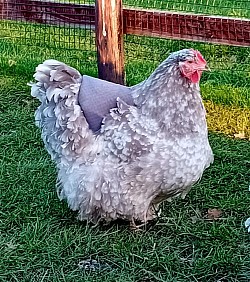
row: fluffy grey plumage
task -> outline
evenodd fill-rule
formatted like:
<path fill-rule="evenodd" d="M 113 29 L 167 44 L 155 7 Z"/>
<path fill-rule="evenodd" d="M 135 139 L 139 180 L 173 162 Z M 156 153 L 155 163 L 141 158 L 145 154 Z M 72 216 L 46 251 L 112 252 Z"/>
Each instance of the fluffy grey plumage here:
<path fill-rule="evenodd" d="M 245 226 L 250 234 L 250 218 L 248 218 L 245 222 Z"/>
<path fill-rule="evenodd" d="M 79 90 L 82 81 L 82 77 L 79 72 L 60 62 L 53 60 L 48 60 L 37 67 L 34 77 L 37 82 L 32 85 L 32 95 L 40 100 L 41 104 L 35 114 L 36 123 L 42 130 L 42 137 L 46 148 L 57 165 L 58 173 L 57 189 L 60 199 L 66 199 L 70 208 L 79 211 L 79 219 L 95 221 L 102 218 L 108 221 L 120 218 L 132 221 L 137 220 L 145 222 L 155 217 L 155 210 L 161 202 L 180 195 L 184 197 L 190 189 L 202 176 L 204 169 L 208 167 L 213 160 L 213 155 L 208 140 L 208 135 L 204 109 L 198 84 L 200 75 L 198 68 L 195 73 L 190 73 L 186 64 L 197 61 L 197 51 L 190 49 L 185 49 L 171 54 L 154 72 L 150 77 L 141 83 L 129 88 L 135 104 L 131 106 L 118 98 L 117 105 L 104 119 L 100 130 L 97 134 L 90 130 L 79 102 Z"/>

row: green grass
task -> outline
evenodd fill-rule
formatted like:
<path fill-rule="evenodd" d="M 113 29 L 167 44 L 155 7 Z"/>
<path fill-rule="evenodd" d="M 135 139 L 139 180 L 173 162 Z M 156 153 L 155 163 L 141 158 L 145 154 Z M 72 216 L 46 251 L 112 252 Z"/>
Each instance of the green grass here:
<path fill-rule="evenodd" d="M 74 213 L 70 212 L 65 204 L 60 203 L 56 195 L 54 187 L 56 175 L 54 167 L 43 149 L 39 133 L 35 128 L 33 122 L 34 102 L 24 92 L 18 104 L 11 103 L 1 116 L 3 133 L 0 140 L 1 150 L 1 176 L 0 183 L 1 187 L 0 240 L 1 244 L 0 271 L 0 281 L 9 281 L 217 281 L 224 276 L 229 281 L 248 281 L 250 240 L 243 227 L 243 221 L 249 214 L 250 201 L 247 189 L 249 181 L 249 142 L 233 140 L 220 135 L 210 134 L 210 141 L 215 154 L 215 163 L 205 174 L 201 182 L 193 188 L 185 200 L 177 200 L 170 204 L 165 204 L 162 215 L 158 223 L 146 232 L 134 234 L 125 226 L 115 224 L 111 226 L 93 227 L 77 221 Z M 77 265 L 80 260 L 90 257 L 109 264 L 112 268 L 103 272 L 90 273 L 79 270 Z M 207 208 L 221 208 L 224 216 L 215 222 L 204 219 Z"/>
<path fill-rule="evenodd" d="M 234 134 L 243 131 L 246 137 L 250 137 L 250 56 L 249 48 L 241 48 L 146 38 L 126 37 L 127 80 L 130 85 L 143 80 L 169 52 L 185 47 L 198 48 L 208 60 L 213 72 L 202 77 L 201 89 L 207 111 L 211 145 L 215 155 L 215 162 L 205 173 L 203 178 L 191 191 L 185 200 L 177 199 L 170 204 L 165 202 L 160 220 L 145 232 L 139 233 L 132 233 L 126 225 L 116 224 L 95 227 L 76 220 L 76 214 L 70 211 L 65 203 L 59 202 L 55 190 L 56 171 L 42 144 L 39 130 L 34 127 L 34 111 L 38 104 L 30 95 L 30 90 L 26 83 L 31 80 L 36 65 L 49 58 L 55 58 L 63 61 L 90 75 L 97 76 L 95 50 L 93 46 L 93 37 L 89 32 L 64 30 L 53 27 L 45 28 L 38 25 L 17 25 L 12 23 L 0 22 L 0 94 L 0 188 L 0 281 L 7 282 L 101 281 L 106 282 L 126 281 L 146 282 L 167 281 L 172 282 L 191 281 L 250 281 L 250 237 L 243 228 L 244 219 L 250 216 L 250 195 L 248 191 L 250 176 L 250 144 L 248 140 L 238 140 L 233 138 Z M 94 272 L 80 270 L 77 265 L 79 261 L 90 257 L 110 265 L 110 269 Z M 222 217 L 215 221 L 207 220 L 206 215 L 208 208 L 217 208 L 223 211 Z"/>

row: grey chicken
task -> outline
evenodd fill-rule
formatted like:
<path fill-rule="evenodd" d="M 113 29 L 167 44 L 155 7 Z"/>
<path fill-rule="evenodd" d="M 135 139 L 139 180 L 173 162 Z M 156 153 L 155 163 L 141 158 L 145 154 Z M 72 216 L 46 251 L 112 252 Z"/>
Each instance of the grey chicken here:
<path fill-rule="evenodd" d="M 56 164 L 58 172 L 57 189 L 60 199 L 66 199 L 70 209 L 79 211 L 79 219 L 97 222 L 100 218 L 108 221 L 120 218 L 132 222 L 139 221 L 144 223 L 156 217 L 159 204 L 164 201 L 180 195 L 184 198 L 190 189 L 202 176 L 203 172 L 213 160 L 213 154 L 209 144 L 205 112 L 200 93 L 199 82 L 202 72 L 207 69 L 206 62 L 198 50 L 185 49 L 173 53 L 144 81 L 132 87 L 126 87 L 86 76 L 81 76 L 78 71 L 56 60 L 48 60 L 38 66 L 34 75 L 36 82 L 31 84 L 31 94 L 40 100 L 41 104 L 36 111 L 35 116 L 37 126 L 41 128 L 43 141 L 47 150 Z"/>

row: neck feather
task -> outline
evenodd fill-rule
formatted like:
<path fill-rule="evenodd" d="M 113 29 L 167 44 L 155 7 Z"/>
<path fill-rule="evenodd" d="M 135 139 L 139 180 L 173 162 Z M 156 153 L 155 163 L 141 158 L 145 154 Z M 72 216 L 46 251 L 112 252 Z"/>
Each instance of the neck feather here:
<path fill-rule="evenodd" d="M 199 84 L 191 83 L 185 78 L 180 75 L 180 71 L 175 64 L 166 64 L 166 61 L 165 64 L 161 64 L 150 77 L 141 83 L 133 87 L 132 88 L 132 93 L 135 103 L 141 111 L 141 114 L 156 121 L 161 129 L 172 134 L 183 134 L 195 131 L 201 132 L 199 131 L 206 129 L 205 111 L 200 94 Z"/>

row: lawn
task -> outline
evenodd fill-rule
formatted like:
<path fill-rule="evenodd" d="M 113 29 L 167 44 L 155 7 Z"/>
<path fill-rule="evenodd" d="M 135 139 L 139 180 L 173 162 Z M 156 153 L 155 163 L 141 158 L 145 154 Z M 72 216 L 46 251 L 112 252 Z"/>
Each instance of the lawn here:
<path fill-rule="evenodd" d="M 65 203 L 58 200 L 55 190 L 56 171 L 41 141 L 39 130 L 34 125 L 34 111 L 38 104 L 30 95 L 30 90 L 26 83 L 31 80 L 36 65 L 48 58 L 57 58 L 77 68 L 83 73 L 96 76 L 96 60 L 93 34 L 89 31 L 62 29 L 37 25 L 18 24 L 1 21 L 0 26 L 0 120 L 1 131 L 0 142 L 0 184 L 1 188 L 0 201 L 0 281 L 10 282 L 98 281 L 107 282 L 126 281 L 146 282 L 167 281 L 171 282 L 202 281 L 250 281 L 250 236 L 244 228 L 244 220 L 250 216 L 250 194 L 248 190 L 250 178 L 250 48 L 219 46 L 197 43 L 155 39 L 130 36 L 125 37 L 127 82 L 130 86 L 144 79 L 169 52 L 186 47 L 198 48 L 209 62 L 212 72 L 203 76 L 201 83 L 202 94 L 207 111 L 211 145 L 215 155 L 215 162 L 205 173 L 201 181 L 195 185 L 185 200 L 177 199 L 171 203 L 164 203 L 161 217 L 155 225 L 150 226 L 146 232 L 132 233 L 126 225 L 117 223 L 106 226 L 93 226 L 77 220 L 76 214 L 70 211 Z M 100 271 L 84 271 L 78 267 L 78 262 L 89 257 L 109 267 Z M 209 217 L 209 209 L 221 210 L 222 214 L 215 221 Z M 235 134 L 242 138 L 235 138 Z"/>

